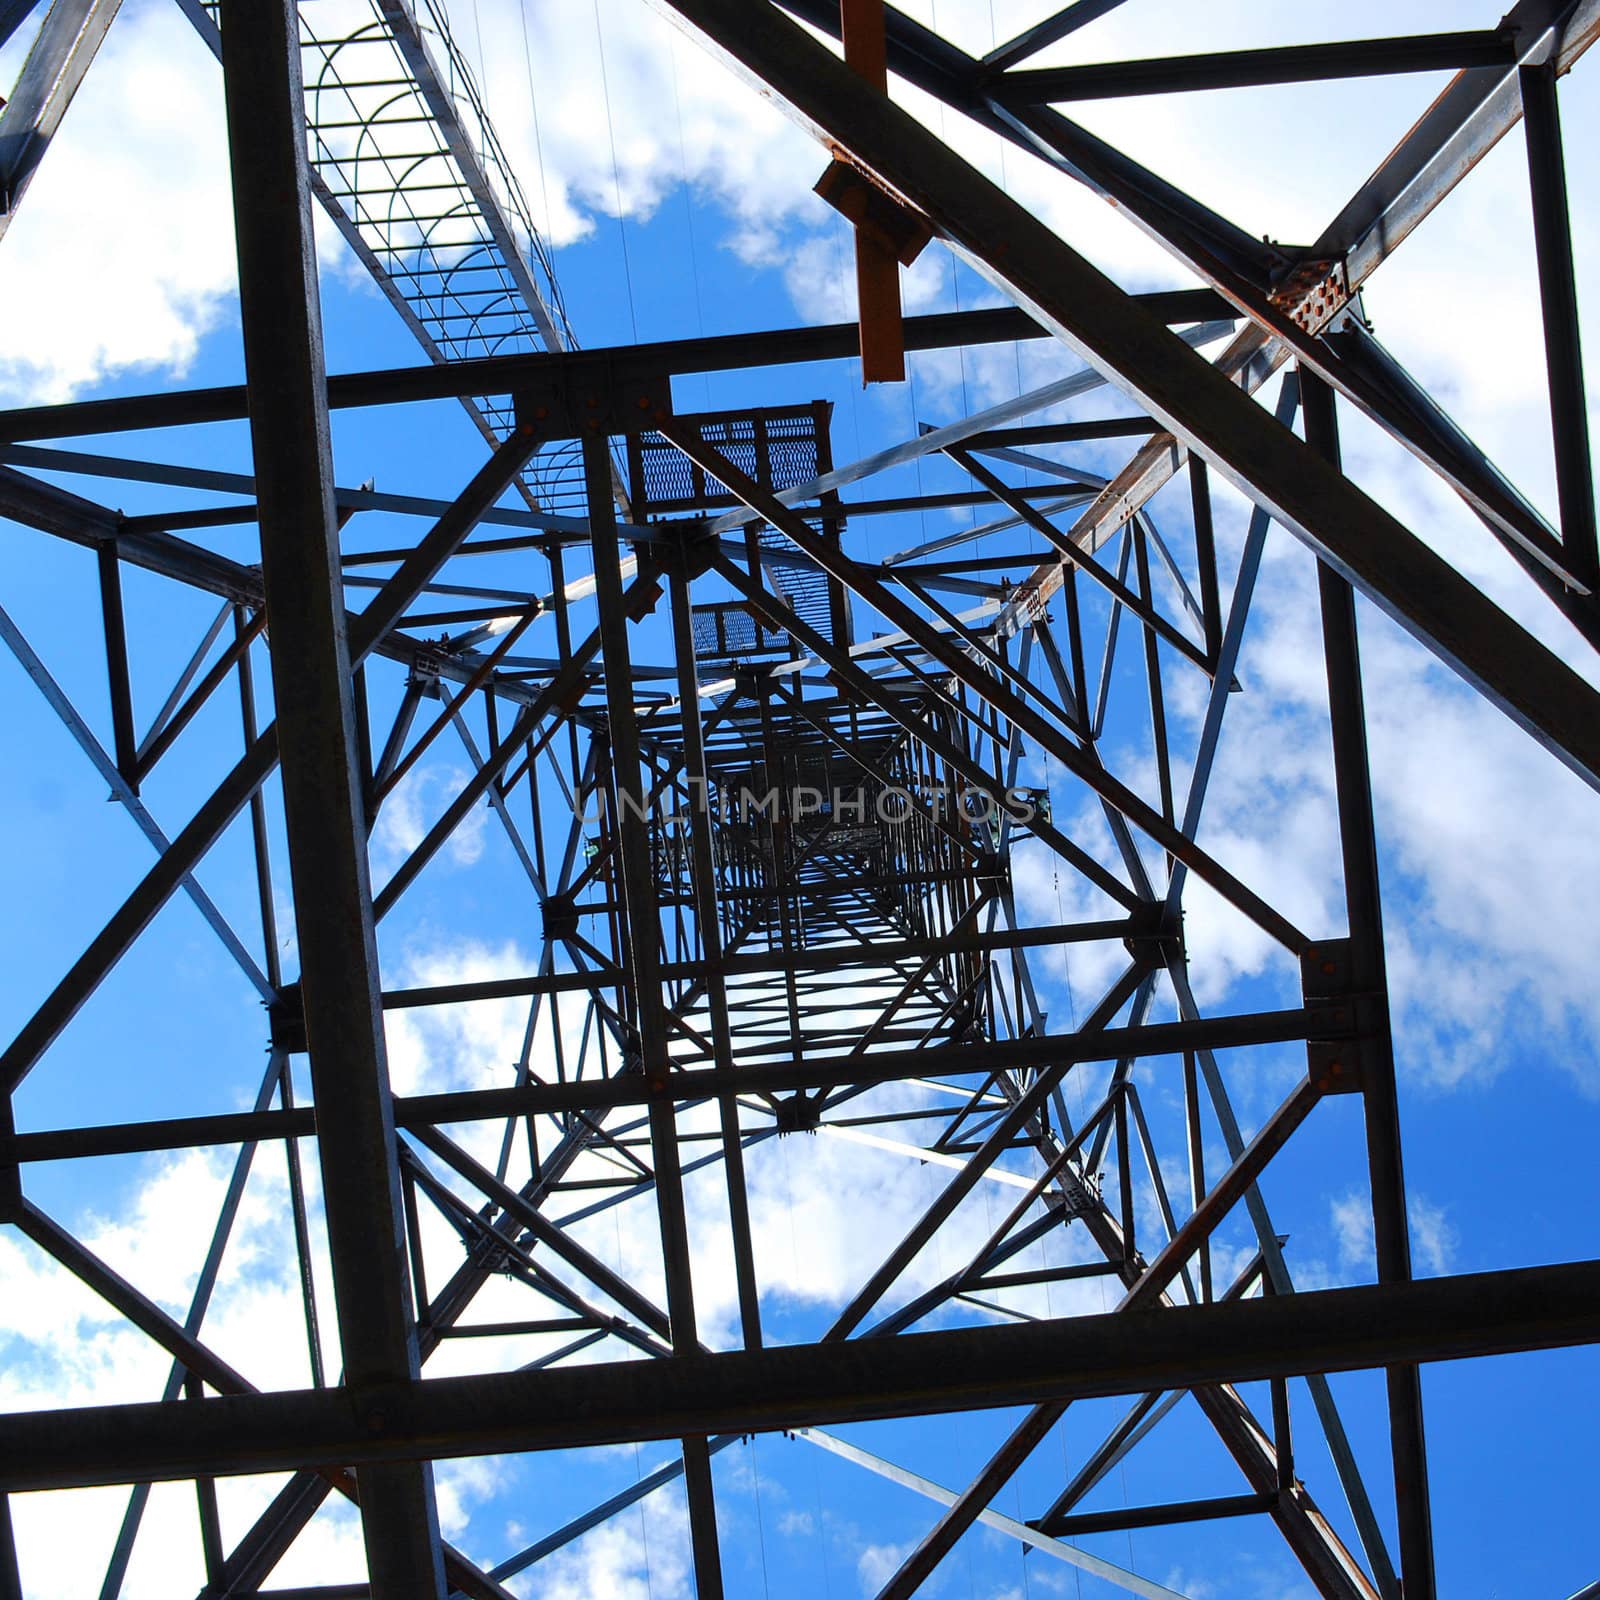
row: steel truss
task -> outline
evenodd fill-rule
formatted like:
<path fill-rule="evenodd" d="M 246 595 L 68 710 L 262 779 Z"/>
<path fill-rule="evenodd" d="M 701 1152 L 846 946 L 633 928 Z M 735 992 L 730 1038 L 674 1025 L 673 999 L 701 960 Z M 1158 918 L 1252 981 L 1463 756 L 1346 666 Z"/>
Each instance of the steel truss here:
<path fill-rule="evenodd" d="M 840 358 L 856 346 L 848 326 L 578 351 L 516 183 L 436 8 L 373 0 L 330 29 L 282 3 L 183 4 L 220 55 L 228 109 L 247 384 L 0 413 L 0 512 L 21 528 L 91 550 L 111 715 L 109 743 L 63 692 L 49 652 L 0 610 L 0 637 L 154 850 L 156 860 L 0 1056 L 0 1218 L 91 1287 L 173 1360 L 160 1401 L 0 1418 L 0 1491 L 131 1485 L 103 1596 L 120 1592 L 154 1482 L 194 1483 L 209 1598 L 257 1593 L 331 1493 L 359 1504 L 370 1578 L 324 1594 L 489 1596 L 604 1520 L 681 1479 L 700 1595 L 724 1593 L 712 1460 L 746 1433 L 786 1430 L 931 1495 L 944 1509 L 880 1597 L 911 1596 L 980 1519 L 1137 1594 L 1172 1592 L 1071 1542 L 1106 1529 L 1266 1517 L 1322 1596 L 1422 1600 L 1436 1593 L 1419 1363 L 1593 1341 L 1600 1326 L 1600 1261 L 1412 1282 L 1355 597 L 1362 593 L 1599 788 L 1600 696 L 1342 473 L 1339 406 L 1359 408 L 1451 486 L 1585 640 L 1600 644 L 1595 516 L 1555 84 L 1600 32 L 1597 0 L 1522 0 L 1495 30 L 1062 68 L 1026 64 L 1117 2 L 1080 0 L 981 60 L 885 7 L 889 71 L 1113 202 L 1185 265 L 1197 289 L 1130 296 L 795 22 L 841 35 L 834 0 L 659 0 L 1014 301 L 1017 309 L 906 319 L 909 350 L 1053 337 L 1084 358 L 1084 371 L 851 464 L 832 460 L 824 405 L 705 417 L 674 412 L 675 377 Z M 1562 516 L 1553 528 L 1380 345 L 1359 314 L 1361 285 L 1519 119 L 1526 125 Z M 1314 245 L 1261 243 L 1068 119 L 1073 99 L 1443 69 L 1460 71 Z M 1270 524 L 1316 552 L 1347 930 L 1302 930 L 1198 841 Z M 252 1107 L 42 1128 L 13 1099 L 173 895 L 191 900 L 265 1009 L 268 1061 Z M 746 1172 L 801 1137 L 853 1140 L 930 1164 L 949 1178 L 815 1339 L 776 1344 Z M 28 1193 L 35 1164 L 232 1146 L 233 1174 L 191 1306 L 182 1321 L 100 1259 Z M 419 989 L 380 983 L 377 931 L 475 811 L 492 808 L 543 945 L 533 971 Z M 440 1537 L 430 1473 L 437 1459 L 672 1439 L 674 1461 L 486 1570 Z M 264 1150 L 283 1161 L 306 1320 L 308 1389 L 265 1393 L 210 1346 L 206 1322 L 245 1189 Z M 1262 1183 L 1332 1096 L 1362 1108 L 1379 1283 L 1299 1294 Z M 330 413 L 449 397 L 468 406 L 491 451 L 451 499 L 338 485 Z M 421 1095 L 390 1092 L 384 1015 L 515 999 L 528 1008 L 522 1056 L 492 1084 Z M 328 208 L 434 364 L 327 377 L 310 238 L 312 196 Z M 1192 879 L 1254 923 L 1301 973 L 1298 1005 L 1205 1014 L 1190 988 L 1182 899 Z M 115 8 L 55 0 L 0 130 L 13 208 Z M 991 1459 L 951 1491 L 819 1431 L 842 1422 L 1016 1408 Z M 1187 1398 L 1235 1468 L 1211 1493 L 1169 1505 L 1084 1510 L 1092 1491 Z M 126 568 L 214 608 L 176 681 L 145 683 L 122 609 Z M 50 440 L 249 419 L 252 476 L 57 448 Z M 1072 1404 L 1115 1395 L 1130 1408 L 1023 1525 L 995 1501 Z M 397 790 L 445 741 L 468 773 L 384 884 L 369 881 L 368 840 Z M 1386 1374 L 1394 1519 L 1373 1503 L 1327 1376 L 1364 1368 Z M 169 833 L 140 792 L 233 696 L 234 761 Z M 1229 1095 L 1231 1052 L 1305 1049 L 1305 1073 L 1248 1139 Z M 1118 952 L 1115 980 L 1065 1029 L 1041 1006 L 1037 962 L 1076 947 Z M 983 524 L 869 564 L 855 532 L 867 517 L 980 506 Z M 238 822 L 248 836 L 261 925 L 239 930 L 200 883 L 212 850 Z M 213 501 L 129 518 L 38 473 L 170 485 Z M 1035 926 L 1019 909 L 1014 866 L 1047 860 L 1093 911 Z M 223 1540 L 214 1478 L 289 1472 L 241 1538 Z M 966 475 L 962 494 L 869 496 L 873 478 L 938 454 Z M 517 1369 L 425 1378 L 430 1359 L 487 1335 L 516 1341 Z M 706 1248 L 732 1258 L 737 1349 L 706 1335 Z M 1213 473 L 1253 504 L 1237 572 L 1217 557 Z M 1112 1289 L 1111 1316 L 1036 1317 L 1038 1292 L 1088 1281 Z M 586 1224 L 612 1214 L 649 1243 L 647 1272 L 604 1260 Z M 1041 452 L 1123 438 L 1134 453 L 1111 480 Z M 1133 703 L 1149 728 L 1140 770 L 1118 770 L 1104 730 Z M 282 970 L 275 881 L 286 861 L 301 963 Z M 1105 386 L 1133 404 L 1096 422 L 1043 415 Z M 377 514 L 424 530 L 372 551 L 340 531 Z M 1150 503 L 1183 477 L 1191 533 L 1159 527 Z M 1168 715 L 1179 683 L 1207 706 L 1191 749 Z M 493 1281 L 518 1285 L 519 1319 L 472 1320 Z M 1230 1276 L 1213 1246 L 1243 1216 L 1254 1253 Z M 255 527 L 260 564 L 221 553 L 209 534 Z M 1070 807 L 1019 782 L 1040 759 L 1072 790 Z M 325 1338 L 313 1264 L 325 1238 L 336 1336 Z M 917 1288 L 911 1268 L 936 1244 L 960 1264 Z M 989 1189 L 1005 1209 L 973 1236 L 969 1200 Z M 23 1594 L 5 1515 L 0 1594 Z"/>

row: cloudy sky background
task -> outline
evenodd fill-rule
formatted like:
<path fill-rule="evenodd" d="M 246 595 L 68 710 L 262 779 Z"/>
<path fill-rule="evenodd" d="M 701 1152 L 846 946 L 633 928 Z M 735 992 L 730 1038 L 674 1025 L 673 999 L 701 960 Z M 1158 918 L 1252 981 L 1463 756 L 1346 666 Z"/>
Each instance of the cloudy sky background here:
<path fill-rule="evenodd" d="M 1594 984 L 1590 908 L 1600 896 L 1592 794 L 1368 608 L 1363 638 L 1420 1271 L 1462 1270 L 1584 1254 L 1581 1207 L 1596 1197 L 1577 1162 L 1600 1095 L 1600 985 Z M 819 149 L 637 1 L 460 0 L 451 13 L 589 344 L 851 315 L 843 230 L 812 193 Z M 173 4 L 129 0 L 0 252 L 0 404 L 26 404 L 224 379 L 237 370 L 237 314 L 219 83 L 215 63 Z M 1374 281 L 1365 305 L 1382 338 L 1548 515 L 1554 503 L 1523 148 L 1514 132 Z M 1251 231 L 1291 242 L 1315 236 L 1437 89 L 1433 77 L 1086 106 L 1081 119 Z M 1305 927 L 1339 926 L 1325 710 L 1304 622 L 1315 602 L 1311 560 L 1274 532 L 1201 841 Z M 823 1139 L 753 1169 L 758 1226 L 775 1299 L 837 1306 L 940 1184 L 938 1169 Z M 60 1271 L 7 1235 L 0 1243 L 7 1405 L 146 1397 L 165 1381 L 166 1360 Z M 196 1155 L 119 1166 L 117 1182 L 63 1215 L 108 1260 L 172 1310 L 184 1309 L 226 1174 L 222 1160 Z M 282 1251 L 282 1157 L 261 1153 L 207 1338 L 257 1384 L 304 1382 L 295 1287 Z M 1346 470 L 1588 675 L 1594 664 L 1454 497 L 1345 409 Z M 1183 282 L 1172 260 L 1098 201 L 902 88 L 900 97 L 1129 289 Z M 915 387 L 842 399 L 835 455 L 1004 398 L 1061 370 L 1055 353 L 1033 346 L 916 360 Z M 1041 62 L 1308 40 L 1308 19 L 1281 6 L 1133 1 Z M 485 1081 L 520 1049 L 524 1018 L 514 1006 L 392 1028 L 396 1087 L 404 1092 Z M 647 1567 L 634 1531 L 598 1534 L 542 1578 L 537 1593 L 684 1593 L 688 1572 L 679 1523 L 669 1503 L 652 1506 Z M 1249 1004 L 1287 990 L 1287 973 L 1253 930 L 1191 885 L 1188 922 L 1201 1004 Z M 728 1467 L 730 1512 L 761 1538 L 834 1541 L 837 1594 L 867 1589 L 897 1543 L 872 1528 L 804 1528 L 777 1471 L 753 1525 L 760 1473 Z M 329 227 L 319 228 L 334 366 L 411 360 L 403 334 Z M 1353 1281 L 1371 1273 L 1359 1164 L 1305 1196 L 1296 1237 L 1302 1281 Z M 535 934 L 465 946 L 422 915 L 384 949 L 391 981 L 425 983 L 528 968 Z M 440 1470 L 445 1532 L 491 1554 L 509 1536 L 504 1474 L 490 1464 Z M 25 1570 L 66 1539 L 108 1546 L 116 1495 L 36 1497 L 17 1506 Z M 127 1593 L 170 1592 L 177 1551 L 193 1552 L 191 1502 L 158 1489 Z M 1042 14 L 1043 5 L 948 1 L 908 8 L 978 54 Z M 275 1581 L 334 1581 L 359 1571 L 359 1537 L 347 1513 L 323 1515 Z M 1342 36 L 1493 24 L 1456 4 L 1346 6 Z M 449 770 L 434 766 L 388 813 L 374 852 L 380 876 L 448 792 Z M 972 303 L 973 284 L 935 247 L 908 277 L 907 302 L 919 311 Z M 1600 139 L 1600 104 L 1583 66 L 1561 91 L 1570 151 Z M 1600 214 L 1581 180 L 1572 195 L 1582 298 L 1594 305 Z M 1088 909 L 1075 886 L 1044 869 L 1018 874 L 1033 919 Z M 1111 974 L 1086 960 L 1048 978 L 1056 1024 Z M 1514 1542 L 1452 1524 L 1454 1559 L 1497 1560 L 1514 1594 Z M 714 1341 L 732 1338 L 730 1279 L 708 1249 L 703 1274 Z M 1241 1090 L 1252 1121 L 1268 1112 L 1294 1068 L 1287 1059 Z M 1226 566 L 1236 562 L 1246 511 L 1220 489 L 1219 538 Z M 1523 1443 L 1530 1463 L 1560 1459 L 1563 1422 L 1550 1418 Z M 1439 1438 L 1456 1438 L 1448 1377 L 1430 1378 Z M 487 868 L 481 833 L 457 839 L 446 870 Z M 1249 1576 L 1264 1595 L 1299 1592 L 1281 1564 Z M 655 1265 L 618 1231 L 615 1259 L 647 1280 Z M 223 1485 L 225 1513 L 243 1519 L 259 1488 Z M 63 750 L 59 778 L 77 796 L 97 787 Z M 45 841 L 62 794 L 27 797 Z M 1556 1544 L 1550 1582 L 1590 1579 Z M 381 487 L 431 490 L 394 458 Z M 1153 1574 L 1202 1600 L 1205 1580 L 1165 1570 Z M 953 1251 L 983 1220 L 976 1205 L 953 1224 Z M 1197 695 L 1173 707 L 1191 734 L 1204 707 Z M 47 982 L 61 967 L 49 949 L 36 957 Z M 1073 457 L 1109 473 L 1117 462 L 1090 452 Z M 15 69 L 16 45 L 0 56 L 0 83 Z"/>

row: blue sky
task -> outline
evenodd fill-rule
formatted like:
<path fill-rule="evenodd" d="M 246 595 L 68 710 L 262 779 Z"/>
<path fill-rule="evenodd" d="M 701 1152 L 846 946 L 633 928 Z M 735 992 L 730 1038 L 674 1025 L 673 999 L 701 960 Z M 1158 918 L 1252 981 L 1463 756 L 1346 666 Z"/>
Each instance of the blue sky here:
<path fill-rule="evenodd" d="M 1587 914 L 1599 890 L 1592 795 L 1367 608 L 1362 613 L 1418 1270 L 1467 1271 L 1592 1255 L 1599 1007 Z M 636 0 L 597 7 L 492 2 L 452 15 L 554 254 L 569 313 L 585 345 L 848 317 L 847 240 L 809 191 L 822 155 L 683 44 L 670 48 Z M 0 404 L 235 381 L 241 374 L 215 67 L 173 7 L 132 0 L 0 253 Z M 1595 1356 L 1584 1352 L 1430 1368 L 1425 1377 L 1442 1594 L 1560 1598 L 1597 1576 L 1584 1513 L 1593 1479 Z M 1375 281 L 1365 306 L 1378 331 L 1543 508 L 1552 505 L 1521 143 L 1513 134 Z M 82 1012 L 17 1099 L 24 1128 L 235 1108 L 252 1097 L 266 1060 L 260 1003 L 191 906 L 177 898 Z M 1339 907 L 1309 557 L 1274 529 L 1201 843 L 1314 931 L 1338 927 Z M 1433 78 L 1096 109 L 1084 119 L 1255 231 L 1294 241 L 1314 233 L 1435 92 Z M 8 1039 L 148 865 L 150 851 L 13 662 L 0 656 L 7 772 L 0 809 L 7 835 L 0 1024 Z M 737 1594 L 869 1594 L 934 1518 L 933 1506 L 804 1441 L 771 1438 L 716 1458 L 726 1564 Z M 940 1170 L 825 1138 L 772 1142 L 752 1161 L 774 1332 L 812 1337 L 940 1181 Z M 861 392 L 851 362 L 678 382 L 679 410 L 832 398 L 840 462 L 1073 369 L 1067 354 L 1035 345 L 915 361 L 907 388 Z M 114 1160 L 29 1174 L 29 1193 L 169 1307 L 184 1306 L 226 1169 L 221 1156 Z M 0 1240 L 0 1404 L 22 1406 L 151 1395 L 166 1371 L 149 1346 L 10 1236 Z M 538 915 L 501 833 L 475 822 L 403 901 L 381 936 L 390 985 L 514 971 L 537 956 Z M 441 1469 L 446 1532 L 484 1561 L 497 1560 L 670 1456 L 647 1447 Z M 1369 1280 L 1361 1135 L 1351 1107 L 1334 1102 L 1300 1131 L 1266 1189 L 1300 1284 Z M 0 601 L 108 744 L 92 558 L 34 532 L 0 523 Z M 263 1152 L 209 1337 L 262 1385 L 304 1383 L 284 1248 L 282 1157 Z M 1084 1548 L 1196 1599 L 1310 1594 L 1270 1530 L 1254 1522 L 1086 1539 Z M 1346 411 L 1349 472 L 1571 659 L 1583 658 L 1456 501 Z M 449 496 L 482 460 L 482 444 L 453 404 L 336 417 L 339 481 Z M 537 1572 L 527 1593 L 673 1597 L 688 1583 L 680 1505 L 669 1490 Z M 525 1017 L 512 1005 L 390 1024 L 398 1089 L 488 1082 L 517 1050 Z M 1301 19 L 1238 5 L 1199 9 L 1135 0 L 1084 38 L 1083 58 L 1303 38 Z M 973 153 L 1130 289 L 1180 283 L 1177 269 L 1095 200 L 979 146 Z M 1294 999 L 1295 974 L 1236 919 L 1196 890 L 1188 925 L 1202 1005 L 1250 1010 Z M 1187 1401 L 1090 1505 L 1237 1492 L 1214 1438 Z M 416 352 L 390 309 L 324 232 L 324 311 L 331 371 L 413 362 Z M 124 578 L 143 720 L 213 617 L 211 603 L 132 570 Z M 1000 1596 L 1118 1592 L 987 1529 L 966 1538 L 930 1594 Z M 987 1415 L 847 1430 L 856 1443 L 950 1486 L 961 1486 L 1014 1419 Z M 108 1544 L 116 1496 L 100 1492 L 24 1499 L 16 1511 L 30 1596 L 92 1592 L 42 1569 L 43 1550 L 69 1526 L 83 1551 Z M 145 794 L 170 834 L 233 757 L 237 733 L 226 691 L 180 742 Z M 126 1592 L 166 1591 L 196 1560 L 191 1496 L 161 1489 Z M 1078 1406 L 997 1505 L 1033 1516 L 1116 1412 Z M 376 882 L 468 769 L 444 743 L 373 840 Z M 1334 1384 L 1376 1499 L 1388 1519 L 1381 1383 L 1364 1374 Z M 107 441 L 108 450 L 247 472 L 242 427 Z M 1301 1068 L 1292 1049 L 1222 1063 L 1247 1128 L 1269 1114 Z M 236 927 L 255 928 L 247 833 L 236 823 L 207 861 L 204 885 Z M 1094 914 L 1091 894 L 1025 846 L 1017 878 L 1027 920 Z M 295 1557 L 299 1575 L 333 1582 L 360 1572 L 354 1523 L 343 1511 L 315 1524 Z M 1092 952 L 1038 968 L 1054 1026 L 1066 1028 L 1111 974 Z M 1456 5 L 1357 6 L 1340 23 L 1347 35 L 1493 23 Z M 934 247 L 907 282 L 915 310 L 983 304 L 977 282 Z M 1150 784 L 1130 651 L 1123 649 L 1107 756 Z M 1045 8 L 946 2 L 938 22 L 980 51 Z M 874 559 L 961 524 L 944 515 L 857 523 L 850 547 Z M 986 1185 L 914 1275 L 932 1281 L 1008 1200 Z M 79 478 L 68 485 L 134 514 L 210 498 Z M 1177 1063 L 1140 1069 L 1157 1142 L 1175 1147 Z M 1300 1470 L 1344 1536 L 1349 1523 L 1306 1414 Z M 1573 151 L 1600 123 L 1587 62 L 1561 91 Z M 1592 185 L 1572 198 L 1586 308 L 1600 272 Z M 1053 788 L 1057 816 L 1095 832 L 1084 791 L 1037 761 L 1030 780 Z M 957 486 L 955 469 L 930 463 L 872 483 L 873 494 Z M 605 1247 L 647 1279 L 659 1270 L 632 1214 Z M 416 526 L 374 513 L 351 524 L 349 547 L 382 548 Z M 1246 508 L 1223 492 L 1217 522 L 1226 571 L 1238 561 Z M 474 568 L 483 581 L 542 589 L 547 575 L 505 557 Z M 1191 541 L 1181 483 L 1152 508 L 1180 551 Z M 1201 701 L 1175 693 L 1176 745 L 1191 748 Z M 260 1485 L 225 1488 L 227 1526 L 241 1530 Z M 731 1330 L 725 1285 L 709 1265 L 711 1326 Z M 637 658 L 666 659 L 658 622 L 639 630 Z M 204 536 L 250 560 L 253 529 Z M 1066 459 L 1108 473 L 1120 458 L 1080 447 Z M 375 707 L 393 707 L 400 681 L 374 675 Z M 592 34 L 598 20 L 607 53 L 602 95 Z M 1222 1240 L 1242 1260 L 1246 1234 L 1236 1218 Z M 525 88 L 537 83 L 537 143 Z"/>

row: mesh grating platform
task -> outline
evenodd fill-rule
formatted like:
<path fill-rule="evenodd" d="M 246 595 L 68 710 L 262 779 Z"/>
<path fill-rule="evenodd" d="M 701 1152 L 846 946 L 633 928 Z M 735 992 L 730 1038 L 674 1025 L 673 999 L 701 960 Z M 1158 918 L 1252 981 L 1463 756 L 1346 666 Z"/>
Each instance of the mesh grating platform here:
<path fill-rule="evenodd" d="M 695 652 L 698 657 L 714 659 L 740 655 L 789 652 L 792 648 L 788 633 L 773 628 L 755 617 L 742 605 L 735 603 L 716 603 L 693 606 L 693 628 Z"/>
<path fill-rule="evenodd" d="M 832 403 L 818 402 L 807 405 L 683 416 L 678 423 L 692 427 L 740 472 L 774 494 L 815 480 L 832 468 L 828 432 Z M 628 437 L 629 496 L 636 518 L 715 511 L 738 505 L 737 498 L 726 486 L 687 457 L 658 432 L 644 432 Z M 756 621 L 742 606 L 721 604 L 694 607 L 695 651 L 702 659 L 716 660 L 751 654 L 790 653 L 794 648 L 787 633 Z M 833 600 L 827 578 L 820 571 L 786 562 L 768 567 L 768 579 L 801 619 L 831 641 L 835 637 Z M 830 491 L 821 497 L 824 515 L 807 518 L 814 529 L 836 535 L 843 519 L 825 513 L 838 497 Z M 779 531 L 762 525 L 758 537 L 765 549 L 788 551 L 789 543 Z"/>
<path fill-rule="evenodd" d="M 678 418 L 680 424 L 693 427 L 707 444 L 720 451 L 738 471 L 772 492 L 779 492 L 813 480 L 832 465 L 826 437 L 831 405 L 823 403 L 744 412 L 708 413 Z M 659 433 L 646 432 L 629 437 L 630 497 L 637 516 L 683 513 L 727 508 L 739 503 L 728 488 L 691 461 Z"/>

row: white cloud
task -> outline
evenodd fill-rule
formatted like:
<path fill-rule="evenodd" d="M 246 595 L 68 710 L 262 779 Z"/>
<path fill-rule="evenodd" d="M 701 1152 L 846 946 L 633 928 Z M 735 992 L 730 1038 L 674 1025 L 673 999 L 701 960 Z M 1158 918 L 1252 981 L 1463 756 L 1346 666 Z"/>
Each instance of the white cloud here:
<path fill-rule="evenodd" d="M 112 374 L 134 368 L 185 373 L 205 335 L 226 315 L 236 281 L 219 68 L 176 5 L 133 2 L 122 8 L 0 247 L 0 396 L 6 403 L 59 401 Z"/>
<path fill-rule="evenodd" d="M 875 1595 L 900 1567 L 913 1548 L 910 1544 L 870 1543 L 860 1552 L 857 1559 L 857 1573 L 863 1595 Z"/>
<path fill-rule="evenodd" d="M 35 1247 L 0 1236 L 0 1279 L 6 1286 L 0 1317 L 0 1408 L 21 1409 L 146 1401 L 159 1397 L 172 1363 L 165 1351 Z M 258 1153 L 200 1336 L 214 1352 L 259 1388 L 303 1387 L 309 1382 L 299 1284 L 292 1251 L 282 1156 L 269 1146 Z M 192 1152 L 150 1159 L 116 1206 L 108 1192 L 97 1203 L 117 1220 L 92 1212 L 62 1218 L 95 1254 L 181 1321 L 188 1309 L 231 1166 L 231 1152 Z M 74 1597 L 108 1557 L 127 1492 L 106 1489 L 16 1496 L 12 1505 L 22 1570 L 29 1595 Z M 193 1489 L 178 1483 L 154 1490 L 124 1589 L 130 1600 L 144 1600 L 203 1583 Z M 331 1509 L 319 1517 L 280 1569 L 329 1582 L 330 1563 L 338 1555 L 348 1576 L 361 1576 L 359 1528 L 349 1513 Z M 233 1478 L 218 1481 L 224 1526 L 242 1534 L 278 1484 L 269 1480 Z M 316 1213 L 315 1163 L 308 1170 L 315 1265 L 325 1312 L 333 1305 Z M 64 1566 L 59 1553 L 70 1545 L 76 1558 Z"/>
<path fill-rule="evenodd" d="M 687 1600 L 693 1593 L 692 1566 L 682 1496 L 664 1489 L 642 1501 L 638 1508 L 607 1523 L 509 1583 L 513 1590 L 541 1600 L 589 1600 L 600 1595 L 612 1600 Z"/>
<path fill-rule="evenodd" d="M 1446 1209 L 1419 1194 L 1409 1194 L 1407 1208 L 1415 1264 L 1431 1274 L 1442 1274 L 1451 1270 L 1459 1240 L 1458 1230 L 1448 1221 Z"/>
<path fill-rule="evenodd" d="M 121 8 L 0 244 L 0 405 L 57 403 L 122 373 L 181 379 L 187 375 L 206 337 L 236 320 L 237 278 L 220 66 L 191 23 L 171 0 L 128 0 Z M 319 262 L 347 284 L 365 284 L 365 273 L 319 208 L 314 215 Z M 29 33 L 26 24 L 6 52 L 18 64 Z"/>
<path fill-rule="evenodd" d="M 1413 1190 L 1406 1199 L 1414 1268 L 1420 1273 L 1438 1275 L 1451 1270 L 1459 1240 L 1458 1232 L 1449 1220 L 1446 1207 Z M 1370 1201 L 1364 1192 L 1354 1191 L 1330 1202 L 1330 1216 L 1341 1267 L 1368 1272 L 1375 1266 L 1374 1229 Z"/>
<path fill-rule="evenodd" d="M 398 1095 L 484 1087 L 513 1081 L 515 1063 L 521 1055 L 530 1004 L 526 997 L 391 1011 L 385 1017 L 391 1084 Z M 448 944 L 419 946 L 408 952 L 388 981 L 391 987 L 450 986 L 503 979 L 529 972 L 535 964 L 529 953 L 510 941 L 494 948 L 468 938 Z"/>
<path fill-rule="evenodd" d="M 413 767 L 384 799 L 370 840 L 374 864 L 392 870 L 403 863 L 469 782 L 468 770 L 454 764 L 424 761 Z M 471 867 L 482 856 L 489 809 L 487 800 L 479 802 L 466 814 L 444 844 L 441 854 L 444 860 L 460 867 Z"/>
<path fill-rule="evenodd" d="M 1370 1267 L 1374 1257 L 1373 1222 L 1369 1202 L 1362 1193 L 1353 1192 L 1331 1202 L 1330 1212 L 1340 1261 L 1345 1267 Z"/>

